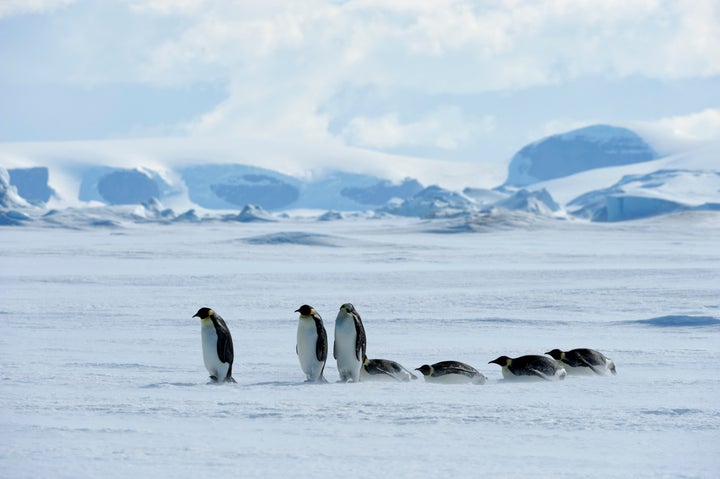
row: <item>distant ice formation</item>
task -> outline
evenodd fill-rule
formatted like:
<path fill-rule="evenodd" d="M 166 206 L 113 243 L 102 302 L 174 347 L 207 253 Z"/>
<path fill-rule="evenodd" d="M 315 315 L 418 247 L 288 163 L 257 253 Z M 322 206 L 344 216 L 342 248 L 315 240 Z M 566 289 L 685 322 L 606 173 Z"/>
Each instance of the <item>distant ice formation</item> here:
<path fill-rule="evenodd" d="M 47 225 L 77 225 L 117 226 L 129 222 L 199 222 L 203 221 L 256 222 L 280 221 L 293 215 L 293 211 L 307 211 L 321 222 L 354 217 L 368 218 L 389 215 L 426 219 L 456 220 L 450 231 L 476 231 L 529 223 L 538 218 L 576 218 L 592 221 L 626 221 L 685 211 L 703 210 L 720 211 L 720 171 L 717 160 L 720 153 L 720 143 L 662 158 L 640 137 L 628 129 L 601 124 L 549 137 L 525 146 L 512 158 L 506 183 L 493 189 L 467 187 L 460 191 L 449 190 L 436 185 L 425 187 L 410 176 L 399 181 L 341 170 L 308 171 L 304 177 L 295 177 L 271 169 L 236 163 L 204 163 L 200 160 L 178 164 L 154 162 L 152 168 L 142 165 L 132 168 L 73 163 L 55 159 L 53 168 L 42 165 L 2 170 L 0 181 L 0 225 L 20 225 L 37 220 Z M 186 211 L 179 214 L 161 203 Z"/>
<path fill-rule="evenodd" d="M 597 221 L 623 221 L 649 217 L 673 212 L 691 210 L 720 210 L 720 171 L 661 170 L 645 175 L 627 175 L 615 184 L 607 188 L 586 193 L 571 201 L 568 205 L 574 215 Z"/>
<path fill-rule="evenodd" d="M 529 185 L 537 182 L 566 176 L 592 169 L 649 161 L 658 158 L 657 153 L 641 138 L 631 130 L 605 125 L 596 125 L 558 135 L 554 135 L 523 147 L 511 160 L 506 185 L 517 186 Z"/>

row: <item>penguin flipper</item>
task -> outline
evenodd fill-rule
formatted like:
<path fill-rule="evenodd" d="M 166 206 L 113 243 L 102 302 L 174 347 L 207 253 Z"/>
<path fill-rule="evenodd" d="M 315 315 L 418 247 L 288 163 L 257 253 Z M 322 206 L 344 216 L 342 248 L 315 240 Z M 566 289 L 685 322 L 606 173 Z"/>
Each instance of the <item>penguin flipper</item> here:
<path fill-rule="evenodd" d="M 531 374 L 529 375 L 534 375 L 539 377 L 547 381 L 551 381 L 551 380 L 547 375 L 542 372 L 535 369 L 528 369 L 528 370 Z"/>
<path fill-rule="evenodd" d="M 213 322 L 216 330 L 217 338 L 217 354 L 221 362 L 232 364 L 234 358 L 234 354 L 232 338 L 230 332 L 223 319 L 216 315 L 215 321 Z"/>
<path fill-rule="evenodd" d="M 394 363 L 384 362 L 380 364 L 382 365 L 378 365 L 377 370 L 384 374 L 389 376 L 399 381 L 403 380 L 398 376 L 403 372 L 403 368 L 398 365 Z"/>
<path fill-rule="evenodd" d="M 477 371 L 472 370 L 468 369 L 465 365 L 462 365 L 458 364 L 447 367 L 446 371 L 449 374 L 455 374 L 465 376 L 470 378 L 474 378 L 477 374 Z"/>
<path fill-rule="evenodd" d="M 321 320 L 315 319 L 317 331 L 316 354 L 317 360 L 321 362 L 325 362 L 327 358 L 328 348 L 327 334 Z"/>
<path fill-rule="evenodd" d="M 354 322 L 356 333 L 356 342 L 355 346 L 356 356 L 357 360 L 362 362 L 365 356 L 366 352 L 366 335 L 364 327 L 361 319 L 359 315 L 355 310 L 350 314 L 352 314 Z"/>
<path fill-rule="evenodd" d="M 596 368 L 596 366 L 587 361 L 585 358 L 581 357 L 579 359 L 584 365 L 588 367 L 595 373 L 599 375 L 600 375 L 604 374 L 600 370 Z"/>

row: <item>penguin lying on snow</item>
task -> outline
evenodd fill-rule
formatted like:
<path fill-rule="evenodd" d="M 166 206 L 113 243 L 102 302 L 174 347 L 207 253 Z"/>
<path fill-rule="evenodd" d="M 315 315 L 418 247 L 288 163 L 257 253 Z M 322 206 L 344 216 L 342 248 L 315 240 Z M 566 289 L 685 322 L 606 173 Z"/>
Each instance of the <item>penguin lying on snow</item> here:
<path fill-rule="evenodd" d="M 363 361 L 363 365 L 361 373 L 363 380 L 393 380 L 403 382 L 418 379 L 415 375 L 398 363 L 394 361 L 383 359 L 368 359 L 366 356 Z"/>
<path fill-rule="evenodd" d="M 306 382 L 326 382 L 323 373 L 327 357 L 328 347 L 327 334 L 321 316 L 316 312 L 314 308 L 308 305 L 303 305 L 294 312 L 300 313 L 298 324 L 297 335 L 296 350 L 302 370 L 306 375 Z"/>
<path fill-rule="evenodd" d="M 416 369 L 423 374 L 427 382 L 450 383 L 462 383 L 485 384 L 487 377 L 468 364 L 456 361 L 443 361 L 430 365 L 425 364 Z"/>
<path fill-rule="evenodd" d="M 233 344 L 230 332 L 223 318 L 213 310 L 203 306 L 193 317 L 201 318 L 201 332 L 203 355 L 204 363 L 209 373 L 212 380 L 216 382 L 222 381 L 235 383 L 236 382 L 232 376 L 232 368 L 234 357 Z"/>
<path fill-rule="evenodd" d="M 617 374 L 614 362 L 601 353 L 595 350 L 586 348 L 579 348 L 567 351 L 562 351 L 558 348 L 545 353 L 549 355 L 557 361 L 562 363 L 563 365 L 570 374 L 592 372 L 599 375 L 603 375 L 609 370 L 613 375 Z"/>
<path fill-rule="evenodd" d="M 360 379 L 360 372 L 366 352 L 366 337 L 364 327 L 359 314 L 351 303 L 346 303 L 341 306 L 335 322 L 335 330 L 333 355 L 337 362 L 337 367 L 340 378 L 340 382 L 358 382 Z"/>
<path fill-rule="evenodd" d="M 506 356 L 501 356 L 496 359 L 489 362 L 488 364 L 493 363 L 500 365 L 502 369 L 503 378 L 510 379 L 523 377 L 538 377 L 546 380 L 559 379 L 564 379 L 567 373 L 562 366 L 546 357 L 538 355 L 527 355 L 514 358 L 510 358 Z"/>

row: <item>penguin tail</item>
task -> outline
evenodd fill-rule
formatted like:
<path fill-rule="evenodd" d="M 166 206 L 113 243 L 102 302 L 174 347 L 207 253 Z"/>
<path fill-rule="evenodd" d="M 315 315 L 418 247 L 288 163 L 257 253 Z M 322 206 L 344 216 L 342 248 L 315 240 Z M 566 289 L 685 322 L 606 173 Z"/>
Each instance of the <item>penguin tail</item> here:
<path fill-rule="evenodd" d="M 230 383 L 238 384 L 237 383 L 237 381 L 231 376 L 229 376 L 225 378 L 225 382 Z"/>
<path fill-rule="evenodd" d="M 617 374 L 616 369 L 614 362 L 610 362 L 609 369 L 613 375 L 615 375 Z"/>

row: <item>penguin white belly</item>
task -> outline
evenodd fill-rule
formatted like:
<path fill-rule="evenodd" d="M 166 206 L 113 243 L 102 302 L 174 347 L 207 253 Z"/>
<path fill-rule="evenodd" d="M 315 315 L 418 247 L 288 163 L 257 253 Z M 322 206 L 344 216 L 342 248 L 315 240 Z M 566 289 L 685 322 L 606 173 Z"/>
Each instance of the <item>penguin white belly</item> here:
<path fill-rule="evenodd" d="M 223 381 L 227 375 L 229 367 L 229 363 L 222 363 L 219 358 L 217 352 L 217 343 L 218 339 L 216 330 L 211 320 L 203 320 L 201 328 L 201 332 L 203 353 L 204 364 L 210 375 L 216 377 L 218 381 Z"/>
<path fill-rule="evenodd" d="M 360 372 L 362 365 L 362 358 L 358 359 L 356 353 L 356 348 L 357 334 L 354 322 L 351 318 L 350 320 L 336 321 L 334 344 L 334 352 L 336 356 L 337 367 L 341 380 L 346 381 L 351 380 L 357 383 L 360 379 Z"/>
<path fill-rule="evenodd" d="M 316 350 L 318 337 L 316 327 L 314 321 L 302 320 L 298 321 L 297 338 L 297 353 L 301 367 L 306 376 L 309 381 L 317 381 L 321 378 L 324 366 L 323 362 L 317 360 L 317 355 Z"/>

